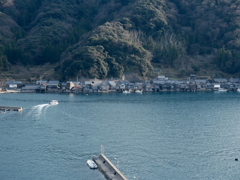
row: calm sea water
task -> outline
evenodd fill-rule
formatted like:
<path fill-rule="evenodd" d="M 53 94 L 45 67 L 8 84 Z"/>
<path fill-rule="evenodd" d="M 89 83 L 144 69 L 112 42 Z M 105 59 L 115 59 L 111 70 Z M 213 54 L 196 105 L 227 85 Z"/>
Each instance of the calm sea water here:
<path fill-rule="evenodd" d="M 109 93 L 105 94 L 0 94 L 0 105 L 24 107 L 22 112 L 9 112 L 0 114 L 0 180 L 20 179 L 49 180 L 106 180 L 99 170 L 90 170 L 86 164 L 87 159 L 100 154 L 100 146 L 104 145 L 104 153 L 120 170 L 129 180 L 148 180 L 171 179 L 175 180 L 200 179 L 236 180 L 240 178 L 240 93 L 235 92 L 229 93 L 208 92 L 202 93 L 172 92 L 162 93 L 130 94 Z M 55 99 L 59 101 L 59 106 L 48 106 L 48 102 Z M 239 157 L 239 161 L 234 160 Z"/>

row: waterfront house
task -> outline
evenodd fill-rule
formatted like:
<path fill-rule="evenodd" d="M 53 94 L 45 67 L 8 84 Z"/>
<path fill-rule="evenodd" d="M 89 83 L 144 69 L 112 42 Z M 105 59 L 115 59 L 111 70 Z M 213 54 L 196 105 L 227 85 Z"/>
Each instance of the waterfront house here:
<path fill-rule="evenodd" d="M 116 81 L 110 81 L 108 82 L 111 87 L 115 87 L 116 85 Z"/>
<path fill-rule="evenodd" d="M 143 87 L 144 91 L 148 91 L 149 92 L 153 91 L 154 87 L 150 82 L 147 82 L 143 84 Z"/>
<path fill-rule="evenodd" d="M 220 89 L 221 88 L 221 84 L 215 83 L 213 83 L 214 87 L 214 89 L 212 90 L 216 91 Z"/>
<path fill-rule="evenodd" d="M 110 81 L 108 82 L 109 86 L 109 91 L 114 92 L 118 91 L 117 90 L 117 86 L 116 81 Z"/>
<path fill-rule="evenodd" d="M 189 85 L 189 90 L 192 91 L 196 91 L 197 89 L 197 85 L 194 83 L 190 84 Z"/>
<path fill-rule="evenodd" d="M 214 78 L 213 81 L 215 83 L 221 83 L 221 84 L 229 82 L 226 80 L 228 79 L 222 78 Z"/>
<path fill-rule="evenodd" d="M 127 87 L 129 83 L 128 81 L 118 81 L 117 83 L 119 86 L 120 90 L 125 90 Z"/>
<path fill-rule="evenodd" d="M 45 92 L 47 89 L 47 85 L 45 84 L 40 84 L 40 87 L 39 92 Z"/>
<path fill-rule="evenodd" d="M 67 81 L 66 84 L 66 88 L 65 86 L 66 90 L 70 90 L 75 86 L 80 84 L 80 82 L 76 81 Z"/>
<path fill-rule="evenodd" d="M 61 91 L 64 92 L 66 91 L 67 83 L 65 82 L 61 82 L 60 85 Z"/>
<path fill-rule="evenodd" d="M 39 92 L 40 90 L 41 84 L 31 83 L 26 83 L 21 89 L 22 92 Z"/>
<path fill-rule="evenodd" d="M 81 90 L 85 93 L 87 93 L 92 92 L 92 91 L 89 86 L 89 85 L 84 84 L 83 86 L 83 90 Z"/>
<path fill-rule="evenodd" d="M 47 88 L 50 89 L 58 89 L 59 87 L 59 81 L 53 80 L 55 81 L 49 81 L 47 84 Z"/>
<path fill-rule="evenodd" d="M 71 92 L 73 92 L 78 93 L 83 91 L 83 86 L 80 84 L 76 85 L 75 86 L 71 88 Z"/>
<path fill-rule="evenodd" d="M 156 92 L 160 91 L 160 89 L 159 85 L 155 84 L 151 85 L 153 86 L 153 91 L 157 91 Z"/>
<path fill-rule="evenodd" d="M 96 92 L 94 93 L 99 92 L 98 89 L 99 91 L 98 85 L 92 85 L 90 89 L 93 91 L 91 92 Z"/>
<path fill-rule="evenodd" d="M 234 83 L 239 83 L 239 78 L 232 78 L 232 76 L 229 80 L 229 82 Z"/>
<path fill-rule="evenodd" d="M 190 74 L 189 80 L 191 81 L 195 81 L 196 77 L 196 75 L 194 74 Z"/>
<path fill-rule="evenodd" d="M 20 81 L 6 81 L 6 86 L 5 87 L 6 91 L 20 91 L 23 85 L 24 84 Z"/>
<path fill-rule="evenodd" d="M 137 83 L 133 85 L 134 92 L 136 90 L 143 90 L 143 84 L 141 83 Z"/>
<path fill-rule="evenodd" d="M 214 90 L 214 85 L 213 84 L 208 82 L 207 84 L 206 82 L 206 88 L 209 92 L 210 91 Z"/>
<path fill-rule="evenodd" d="M 171 87 L 170 83 L 166 83 L 161 86 L 163 91 L 169 91 Z"/>
<path fill-rule="evenodd" d="M 158 76 L 157 80 L 162 81 L 167 81 L 169 79 L 163 75 L 159 76 Z"/>
<path fill-rule="evenodd" d="M 108 92 L 110 87 L 109 83 L 107 82 L 109 81 L 103 81 L 102 83 L 98 85 L 98 87 L 99 91 L 104 92 Z"/>

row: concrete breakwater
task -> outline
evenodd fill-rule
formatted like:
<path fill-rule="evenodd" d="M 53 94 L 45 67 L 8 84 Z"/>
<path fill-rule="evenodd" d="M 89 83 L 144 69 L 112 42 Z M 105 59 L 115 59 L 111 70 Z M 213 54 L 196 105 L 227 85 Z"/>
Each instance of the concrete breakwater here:
<path fill-rule="evenodd" d="M 93 157 L 93 161 L 97 164 L 100 171 L 105 175 L 106 179 L 111 180 L 127 180 L 127 179 L 111 162 L 104 154 L 101 154 L 97 157 Z"/>
<path fill-rule="evenodd" d="M 22 107 L 16 107 L 4 106 L 0 106 L 0 110 L 5 111 L 22 111 Z"/>

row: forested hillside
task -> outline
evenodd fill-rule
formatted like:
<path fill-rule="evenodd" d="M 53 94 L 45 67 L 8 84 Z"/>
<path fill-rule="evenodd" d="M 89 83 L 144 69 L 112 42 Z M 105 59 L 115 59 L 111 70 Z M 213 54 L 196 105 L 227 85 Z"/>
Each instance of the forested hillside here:
<path fill-rule="evenodd" d="M 134 72 L 144 77 L 152 77 L 154 68 L 162 69 L 170 68 L 180 76 L 184 76 L 193 73 L 204 75 L 210 71 L 217 72 L 215 76 L 226 74 L 238 77 L 240 70 L 240 0 L 201 0 L 197 1 L 185 0 L 63 0 L 0 0 L 0 72 L 8 71 L 15 65 L 21 65 L 26 67 L 39 66 L 49 63 L 54 67 L 56 77 L 60 79 L 69 79 L 79 76 L 94 78 L 120 77 L 126 72 Z"/>

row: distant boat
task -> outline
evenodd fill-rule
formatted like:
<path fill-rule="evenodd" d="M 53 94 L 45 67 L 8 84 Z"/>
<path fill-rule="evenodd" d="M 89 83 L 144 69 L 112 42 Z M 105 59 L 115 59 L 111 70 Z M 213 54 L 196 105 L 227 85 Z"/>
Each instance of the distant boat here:
<path fill-rule="evenodd" d="M 136 90 L 135 93 L 137 93 L 142 94 L 142 90 Z"/>
<path fill-rule="evenodd" d="M 220 87 L 218 91 L 222 92 L 226 92 L 227 90 L 228 89 L 221 88 Z"/>
<path fill-rule="evenodd" d="M 129 94 L 131 92 L 128 90 L 124 90 L 123 93 L 125 94 Z"/>
<path fill-rule="evenodd" d="M 97 169 L 98 167 L 96 163 L 92 160 L 87 160 L 87 165 L 88 165 L 90 169 Z"/>
<path fill-rule="evenodd" d="M 59 104 L 57 100 L 53 100 L 48 104 L 52 105 L 56 105 Z"/>
<path fill-rule="evenodd" d="M 6 110 L 4 110 L 0 113 L 6 113 Z"/>
<path fill-rule="evenodd" d="M 237 92 L 240 92 L 240 88 L 239 89 L 238 87 Z"/>

